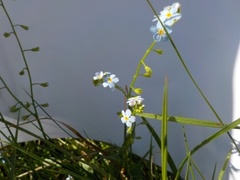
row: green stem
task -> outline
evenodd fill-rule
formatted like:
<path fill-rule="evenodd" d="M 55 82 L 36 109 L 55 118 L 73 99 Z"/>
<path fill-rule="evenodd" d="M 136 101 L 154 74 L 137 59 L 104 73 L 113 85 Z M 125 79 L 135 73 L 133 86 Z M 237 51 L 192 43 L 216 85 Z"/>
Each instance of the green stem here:
<path fill-rule="evenodd" d="M 204 140 L 199 144 L 192 149 L 193 150 L 189 152 L 190 157 L 191 156 L 204 146 L 216 139 L 222 136 L 227 132 L 238 126 L 240 123 L 240 118 L 236 120 L 230 124 L 226 126 L 212 135 L 208 137 L 208 138 Z M 183 161 L 182 161 L 180 165 L 176 176 L 175 179 L 176 180 L 178 179 L 184 165 L 188 159 L 189 156 L 186 156 Z"/>
<path fill-rule="evenodd" d="M 190 72 L 183 59 L 178 50 L 171 37 L 166 29 L 164 25 L 159 18 L 158 14 L 157 13 L 152 5 L 149 0 L 147 0 L 148 3 L 154 13 L 163 27 L 176 53 L 180 61 L 188 75 L 195 86 L 207 104 L 218 120 L 222 125 L 223 123 L 223 122 L 220 117 L 215 110 L 206 97 L 198 85 Z M 228 135 L 232 142 L 235 146 L 239 153 L 240 153 L 240 150 L 237 145 L 233 138 L 229 132 L 227 132 Z"/>
<path fill-rule="evenodd" d="M 27 62 L 25 54 L 18 36 L 13 24 L 13 23 L 5 7 L 3 2 L 2 1 L 2 0 L 1 1 L 2 2 L 1 4 L 6 15 L 12 29 L 13 33 L 14 34 L 16 39 L 21 52 L 22 57 L 24 61 L 24 63 L 26 67 L 25 69 L 26 69 L 28 76 L 30 87 L 30 92 L 32 100 L 33 105 L 34 104 L 33 97 L 33 92 L 32 83 L 33 85 L 32 80 L 30 70 Z"/>
<path fill-rule="evenodd" d="M 134 86 L 138 76 L 139 76 L 139 74 L 142 64 L 144 64 L 144 62 L 151 51 L 156 43 L 154 40 L 152 43 L 146 51 L 145 53 L 139 62 L 135 73 L 134 75 L 131 83 L 130 86 L 129 94 L 131 94 L 132 87 L 133 89 L 134 87 Z"/>
<path fill-rule="evenodd" d="M 161 135 L 161 152 L 162 170 L 162 178 L 163 180 L 167 180 L 167 159 L 168 155 L 167 142 L 167 137 L 168 119 L 168 85 L 167 77 L 165 78 L 164 89 L 163 98 L 162 109 L 163 117 L 162 115 L 163 120 L 162 118 Z"/>
<path fill-rule="evenodd" d="M 34 97 L 33 88 L 33 84 L 31 74 L 26 58 L 25 54 L 18 36 L 12 21 L 6 9 L 2 0 L 0 0 L 1 4 L 0 4 L 2 7 L 6 15 L 12 29 L 13 33 L 14 34 L 18 45 L 20 49 L 23 60 L 25 65 L 25 69 L 26 69 L 29 81 L 30 95 L 32 96 L 30 96 L 32 103 L 33 108 L 34 110 L 34 114 L 31 114 L 37 119 L 39 119 L 38 112 L 35 104 Z M 43 133 L 43 135 L 46 139 L 46 136 L 44 132 L 44 130 L 40 121 L 38 121 L 39 126 Z"/>

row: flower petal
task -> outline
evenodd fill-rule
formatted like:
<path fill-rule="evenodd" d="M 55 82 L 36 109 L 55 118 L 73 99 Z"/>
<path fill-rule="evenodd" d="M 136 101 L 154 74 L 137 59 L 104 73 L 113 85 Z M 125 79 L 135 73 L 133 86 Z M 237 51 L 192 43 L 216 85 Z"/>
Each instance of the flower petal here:
<path fill-rule="evenodd" d="M 131 115 L 131 111 L 132 110 L 128 109 L 126 111 L 126 116 L 130 117 Z"/>

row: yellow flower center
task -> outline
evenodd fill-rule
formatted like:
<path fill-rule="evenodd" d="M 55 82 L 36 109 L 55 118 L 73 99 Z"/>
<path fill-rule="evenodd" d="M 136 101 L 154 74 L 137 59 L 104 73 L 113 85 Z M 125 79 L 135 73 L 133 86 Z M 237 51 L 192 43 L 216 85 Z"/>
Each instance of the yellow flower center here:
<path fill-rule="evenodd" d="M 125 121 L 128 121 L 129 119 L 126 115 L 124 118 Z"/>
<path fill-rule="evenodd" d="M 171 18 L 172 17 L 172 13 L 168 12 L 166 15 L 167 18 Z"/>
<path fill-rule="evenodd" d="M 108 83 L 111 83 L 112 82 L 112 78 L 109 77 L 108 79 Z"/>
<path fill-rule="evenodd" d="M 165 33 L 164 29 L 159 29 L 158 32 L 159 35 L 164 35 Z"/>

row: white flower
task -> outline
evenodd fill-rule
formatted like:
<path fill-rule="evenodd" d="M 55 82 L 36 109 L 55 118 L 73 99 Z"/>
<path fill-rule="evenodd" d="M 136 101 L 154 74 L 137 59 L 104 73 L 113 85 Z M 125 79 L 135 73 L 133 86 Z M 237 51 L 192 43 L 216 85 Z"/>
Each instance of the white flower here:
<path fill-rule="evenodd" d="M 101 72 L 96 72 L 94 78 L 93 76 L 93 80 L 101 80 L 103 77 L 104 76 L 112 73 L 108 72 L 104 72 L 103 74 L 103 71 L 99 71 Z"/>
<path fill-rule="evenodd" d="M 177 5 L 174 4 L 170 7 L 172 8 L 167 8 L 162 11 L 161 14 L 161 21 L 164 22 L 165 25 L 170 26 L 171 26 L 181 18 L 182 16 L 179 12 L 178 14 L 178 9 L 174 7 Z"/>
<path fill-rule="evenodd" d="M 122 110 L 122 118 L 121 119 L 122 123 L 125 123 L 127 127 L 131 127 L 132 125 L 133 122 L 134 124 L 136 117 L 131 115 L 131 110 L 127 109 L 126 111 Z"/>
<path fill-rule="evenodd" d="M 132 107 L 133 107 L 137 104 L 141 104 L 144 99 L 140 96 L 134 96 L 136 97 L 132 97 L 128 99 L 127 104 Z"/>
<path fill-rule="evenodd" d="M 70 175 L 67 175 L 69 176 L 65 179 L 68 180 L 72 180 L 74 178 Z"/>
<path fill-rule="evenodd" d="M 177 22 L 182 16 L 180 13 L 181 9 L 181 5 L 179 3 L 175 3 L 170 6 L 164 7 L 163 11 L 160 12 L 159 18 L 163 23 L 163 24 L 167 26 L 171 26 Z M 155 15 L 153 21 L 158 21 L 158 19 Z"/>
<path fill-rule="evenodd" d="M 101 70 L 100 72 L 96 72 L 94 78 L 93 76 L 93 80 L 101 80 L 103 77 L 104 74 Z"/>
<path fill-rule="evenodd" d="M 115 74 L 110 74 L 112 75 L 107 75 L 104 79 L 104 81 L 102 85 L 104 86 L 102 87 L 108 87 L 112 89 L 113 91 L 115 89 L 115 85 L 119 80 L 116 76 Z"/>

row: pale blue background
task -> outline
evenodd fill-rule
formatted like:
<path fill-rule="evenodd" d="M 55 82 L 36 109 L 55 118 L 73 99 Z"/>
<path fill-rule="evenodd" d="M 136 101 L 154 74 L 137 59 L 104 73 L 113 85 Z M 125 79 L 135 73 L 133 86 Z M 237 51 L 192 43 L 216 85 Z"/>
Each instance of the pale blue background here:
<path fill-rule="evenodd" d="M 152 41 L 152 34 L 148 31 L 152 23 L 153 14 L 146 1 L 133 1 L 93 0 L 89 1 L 77 0 L 66 1 L 62 0 L 30 0 L 15 1 L 9 0 L 5 4 L 14 23 L 25 24 L 31 28 L 27 31 L 18 30 L 24 48 L 30 48 L 40 46 L 41 51 L 37 53 L 28 53 L 27 55 L 34 82 L 49 82 L 50 86 L 46 89 L 36 88 L 36 96 L 39 102 L 47 102 L 51 105 L 47 110 L 51 115 L 61 118 L 81 132 L 85 131 L 89 137 L 114 143 L 121 145 L 123 138 L 123 126 L 116 113 L 124 108 L 124 99 L 119 91 L 112 92 L 101 87 L 95 88 L 92 84 L 92 78 L 95 72 L 102 70 L 114 73 L 120 78 L 119 85 L 123 87 L 130 83 L 138 62 Z M 198 83 L 224 122 L 229 123 L 232 119 L 232 71 L 240 37 L 240 0 L 226 1 L 222 0 L 212 1 L 194 1 L 178 0 L 182 5 L 182 19 L 173 28 L 172 37 L 187 65 Z M 161 113 L 161 106 L 164 76 L 168 74 L 169 84 L 169 114 L 187 116 L 196 118 L 217 120 L 209 109 L 189 79 L 169 42 L 165 43 L 159 43 L 155 46 L 164 50 L 164 55 L 160 56 L 153 53 L 149 56 L 146 62 L 153 69 L 153 77 L 149 79 L 140 78 L 135 85 L 144 88 L 143 96 L 145 100 L 146 112 Z M 14 38 L 8 38 L 0 37 L 0 75 L 4 77 L 19 96 L 24 97 L 23 87 L 28 83 L 23 77 L 18 77 L 18 72 L 24 67 Z M 201 155 L 194 157 L 204 172 L 210 178 L 215 163 L 218 163 L 218 169 L 222 166 L 224 159 L 230 147 L 229 137 L 225 136 L 219 140 L 201 150 Z M 185 154 L 183 134 L 181 125 L 171 124 L 169 126 L 169 146 L 170 152 L 178 165 Z M 207 129 L 186 126 L 188 139 L 191 149 L 214 131 Z M 134 151 L 142 155 L 148 150 L 150 137 L 145 127 L 138 127 L 137 135 L 142 136 L 142 140 L 135 142 Z M 10 116 L 7 109 L 12 104 L 3 92 L 0 96 L 0 111 L 6 115 Z M 0 13 L 0 33 L 2 34 L 10 29 L 1 8 Z M 173 3 L 175 1 L 160 1 L 153 0 L 153 4 L 158 12 L 165 6 Z M 159 122 L 152 121 L 157 131 L 160 126 Z M 155 161 L 160 160 L 157 155 Z"/>

